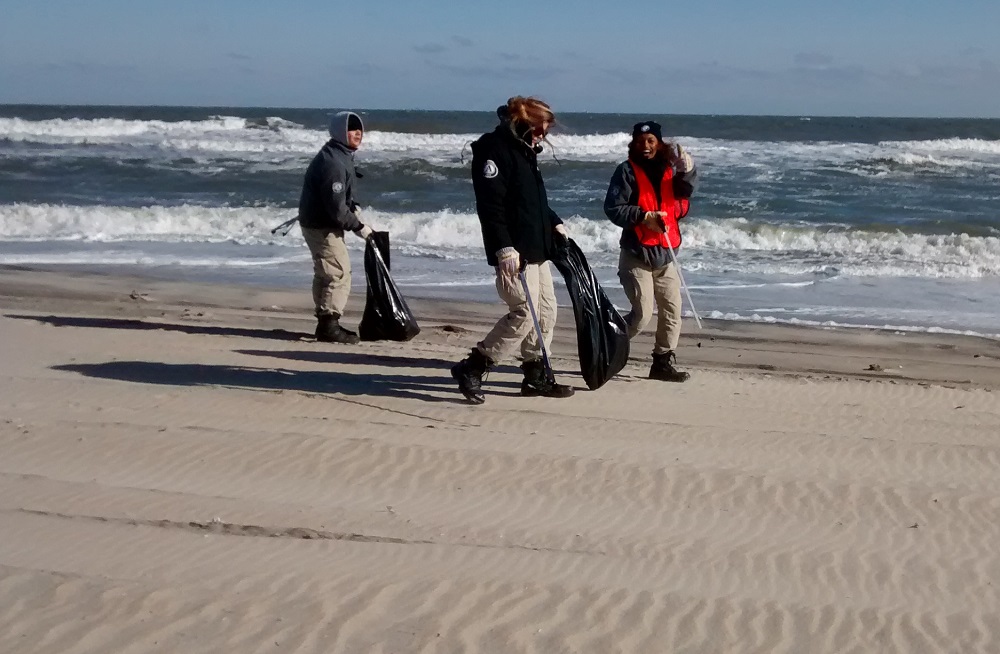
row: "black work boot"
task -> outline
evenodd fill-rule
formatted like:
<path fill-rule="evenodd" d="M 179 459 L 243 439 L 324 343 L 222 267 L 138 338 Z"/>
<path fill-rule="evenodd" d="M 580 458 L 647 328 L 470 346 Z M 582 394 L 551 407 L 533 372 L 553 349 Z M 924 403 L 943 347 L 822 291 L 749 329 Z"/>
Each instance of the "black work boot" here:
<path fill-rule="evenodd" d="M 522 381 L 521 392 L 523 396 L 533 397 L 538 396 L 557 398 L 565 398 L 574 395 L 574 389 L 568 386 L 559 384 L 547 375 L 543 360 L 524 361 L 521 366 L 524 373 L 524 380 Z"/>
<path fill-rule="evenodd" d="M 319 315 L 315 336 L 318 342 L 325 342 L 349 344 L 357 344 L 360 340 L 357 334 L 340 326 L 339 321 L 339 316 L 330 314 L 326 315 Z"/>
<path fill-rule="evenodd" d="M 458 381 L 460 391 L 467 400 L 474 404 L 482 404 L 486 401 L 482 390 L 483 377 L 493 365 L 493 362 L 476 348 L 472 348 L 470 355 L 452 367 L 451 372 L 454 379 Z"/>
<path fill-rule="evenodd" d="M 672 382 L 682 382 L 687 381 L 690 377 L 690 373 L 678 370 L 673 366 L 676 361 L 676 357 L 674 351 L 669 351 L 661 354 L 653 353 L 653 361 L 648 378 L 658 380 Z"/>

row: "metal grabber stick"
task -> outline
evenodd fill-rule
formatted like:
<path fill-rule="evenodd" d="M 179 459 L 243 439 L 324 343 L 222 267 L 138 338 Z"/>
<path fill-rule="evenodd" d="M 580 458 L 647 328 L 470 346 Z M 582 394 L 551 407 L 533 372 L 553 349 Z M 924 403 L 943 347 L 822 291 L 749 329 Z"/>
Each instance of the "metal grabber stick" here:
<path fill-rule="evenodd" d="M 701 320 L 692 300 L 691 295 L 684 279 L 679 260 L 677 258 L 675 250 L 670 244 L 668 239 L 667 245 L 671 254 L 672 259 L 676 267 L 679 279 L 682 289 L 686 296 L 696 322 L 698 329 L 702 329 L 702 325 Z"/>
<path fill-rule="evenodd" d="M 520 269 L 518 273 L 525 295 L 534 326 L 539 342 L 542 354 L 543 363 L 547 378 L 550 382 L 554 380 L 554 374 L 550 364 L 545 345 L 543 336 L 526 279 L 524 269 Z"/>
<path fill-rule="evenodd" d="M 284 222 L 271 230 L 271 234 L 273 235 L 281 229 L 281 235 L 285 237 L 291 229 L 292 225 L 299 220 L 298 216 L 293 218 Z"/>

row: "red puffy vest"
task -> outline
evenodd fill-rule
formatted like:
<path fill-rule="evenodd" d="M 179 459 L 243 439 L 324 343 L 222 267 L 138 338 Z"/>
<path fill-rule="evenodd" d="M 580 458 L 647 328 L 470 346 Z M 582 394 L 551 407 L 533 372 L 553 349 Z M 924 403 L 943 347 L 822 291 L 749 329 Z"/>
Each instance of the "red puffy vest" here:
<path fill-rule="evenodd" d="M 661 211 L 667 214 L 663 222 L 668 230 L 664 233 L 659 233 L 644 227 L 640 222 L 634 228 L 640 243 L 645 246 L 657 246 L 678 248 L 682 242 L 677 220 L 685 216 L 689 209 L 689 199 L 675 199 L 672 180 L 674 175 L 673 167 L 667 166 L 660 184 L 659 203 L 653 186 L 648 177 L 637 163 L 630 160 L 630 164 L 638 186 L 638 206 L 644 211 Z"/>

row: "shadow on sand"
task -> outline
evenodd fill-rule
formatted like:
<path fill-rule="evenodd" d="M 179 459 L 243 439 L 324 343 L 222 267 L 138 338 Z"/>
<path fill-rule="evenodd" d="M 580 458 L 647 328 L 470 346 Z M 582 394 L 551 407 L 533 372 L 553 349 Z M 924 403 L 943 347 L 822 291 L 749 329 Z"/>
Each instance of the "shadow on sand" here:
<path fill-rule="evenodd" d="M 354 396 L 377 396 L 407 398 L 430 402 L 464 403 L 450 374 L 451 361 L 332 350 L 298 351 L 234 350 L 238 354 L 324 364 L 376 366 L 392 368 L 423 368 L 438 374 L 423 375 L 312 371 L 222 365 L 165 363 L 149 361 L 116 361 L 94 364 L 71 364 L 56 366 L 52 369 L 78 373 L 90 377 L 133 382 L 179 386 L 218 386 L 273 391 L 283 390 Z M 154 331 L 160 330 L 202 335 L 235 336 L 286 341 L 311 340 L 312 335 L 280 329 L 263 329 L 155 322 L 135 319 L 64 316 L 39 316 L 8 314 L 10 318 L 40 322 L 59 327 L 76 327 Z M 487 380 L 483 387 L 492 395 L 519 396 L 520 383 Z M 515 367 L 501 366 L 495 372 L 519 372 Z M 432 393 L 448 393 L 450 397 L 438 397 Z"/>
<path fill-rule="evenodd" d="M 215 386 L 270 391 L 294 391 L 323 394 L 340 394 L 350 396 L 373 396 L 415 399 L 427 402 L 465 403 L 448 373 L 431 376 L 366 373 L 306 371 L 222 365 L 192 364 L 179 364 L 143 361 L 114 361 L 97 364 L 70 364 L 54 366 L 55 370 L 73 372 L 89 377 L 131 382 L 177 386 Z M 502 382 L 488 385 L 492 395 L 517 395 L 511 392 L 497 391 L 495 386 L 515 386 L 515 384 Z M 448 393 L 448 397 L 440 397 L 432 393 Z"/>
<path fill-rule="evenodd" d="M 271 329 L 227 327 L 198 324 L 184 324 L 147 321 L 136 319 L 104 318 L 64 316 L 37 316 L 8 314 L 8 318 L 37 321 L 59 327 L 76 327 L 137 330 L 146 331 L 172 331 L 190 334 L 236 336 L 287 341 L 296 341 L 313 338 L 312 334 L 288 331 L 283 329 Z"/>

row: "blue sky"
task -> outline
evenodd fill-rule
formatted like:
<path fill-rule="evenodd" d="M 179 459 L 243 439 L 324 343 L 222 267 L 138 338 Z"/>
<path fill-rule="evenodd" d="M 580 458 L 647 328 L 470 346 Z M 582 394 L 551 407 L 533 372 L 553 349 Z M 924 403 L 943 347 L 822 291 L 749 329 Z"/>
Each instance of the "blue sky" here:
<path fill-rule="evenodd" d="M 485 3 L 468 0 L 330 1 L 142 0 L 0 0 L 0 103 L 225 105 L 252 106 L 461 109 L 488 110 L 512 94 L 534 94 L 549 100 L 558 111 L 822 115 L 953 116 L 1000 117 L 1000 3 L 995 0 L 830 2 L 784 1 L 757 3 L 726 0 L 693 2 L 513 0 Z"/>

